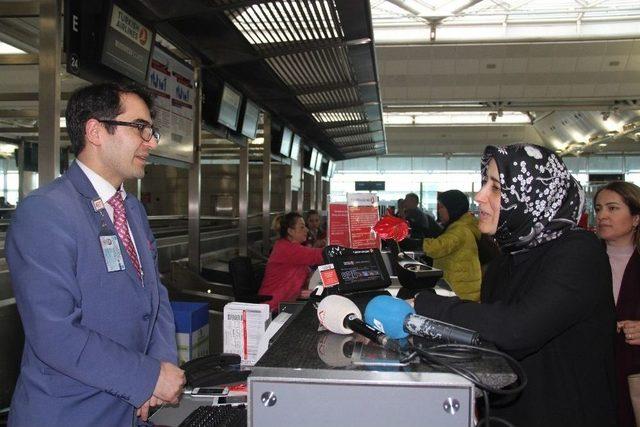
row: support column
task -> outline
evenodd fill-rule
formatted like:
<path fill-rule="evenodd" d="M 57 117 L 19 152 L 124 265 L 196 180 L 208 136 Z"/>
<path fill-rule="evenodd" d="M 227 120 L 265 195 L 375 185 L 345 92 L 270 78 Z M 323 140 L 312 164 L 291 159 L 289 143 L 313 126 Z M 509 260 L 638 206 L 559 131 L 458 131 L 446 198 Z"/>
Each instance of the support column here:
<path fill-rule="evenodd" d="M 238 250 L 240 256 L 247 256 L 248 252 L 248 222 L 249 176 L 249 155 L 248 142 L 247 145 L 240 148 L 239 155 L 239 166 L 238 189 L 238 210 L 239 214 L 238 237 Z"/>
<path fill-rule="evenodd" d="M 262 174 L 262 232 L 263 241 L 262 248 L 264 254 L 267 254 L 271 245 L 270 239 L 271 229 L 270 208 L 271 194 L 271 143 L 272 139 L 271 122 L 271 117 L 269 113 L 265 112 L 264 115 L 264 123 L 263 127 L 264 131 L 263 157 Z"/>
<path fill-rule="evenodd" d="M 316 209 L 316 202 L 317 198 L 316 191 L 317 185 L 316 178 L 316 174 L 314 171 L 313 173 L 309 175 L 311 181 L 309 187 L 309 209 Z"/>
<path fill-rule="evenodd" d="M 40 28 L 39 43 L 39 114 L 38 122 L 39 134 L 38 159 L 39 187 L 54 180 L 59 175 L 60 125 L 60 99 L 61 39 L 61 0 L 39 0 L 40 10 L 39 24 Z"/>
<path fill-rule="evenodd" d="M 292 165 L 284 165 L 285 170 L 284 195 L 284 200 L 285 214 L 293 210 L 292 203 Z"/>
<path fill-rule="evenodd" d="M 304 169 L 304 165 L 303 156 L 303 151 L 301 148 L 301 154 L 299 157 L 299 163 L 297 164 L 300 169 L 300 178 L 298 194 L 297 203 L 297 211 L 303 215 L 304 203 L 303 205 L 304 199 L 304 176 L 305 178 Z"/>
<path fill-rule="evenodd" d="M 201 106 L 202 96 L 202 90 L 201 65 L 197 64 L 194 71 L 194 82 L 195 86 L 194 101 L 193 130 L 193 162 L 189 168 L 188 181 L 188 258 L 189 268 L 193 271 L 199 273 L 201 269 L 200 262 L 200 223 L 201 191 L 201 122 L 202 110 Z"/>
<path fill-rule="evenodd" d="M 315 191 L 316 195 L 315 204 L 315 209 L 319 212 L 321 212 L 322 208 L 323 189 L 322 172 L 315 172 Z"/>

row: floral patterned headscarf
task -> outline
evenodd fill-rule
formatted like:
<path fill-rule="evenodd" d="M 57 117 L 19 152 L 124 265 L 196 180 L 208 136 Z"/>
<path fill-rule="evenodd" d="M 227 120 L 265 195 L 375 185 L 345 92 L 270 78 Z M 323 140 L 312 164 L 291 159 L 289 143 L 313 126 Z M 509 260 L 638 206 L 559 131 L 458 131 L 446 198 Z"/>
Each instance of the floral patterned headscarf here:
<path fill-rule="evenodd" d="M 483 185 L 486 181 L 488 165 L 491 159 L 495 160 L 499 174 L 501 189 L 501 209 L 496 233 L 494 237 L 502 250 L 510 253 L 526 250 L 552 240 L 560 236 L 565 230 L 576 227 L 584 207 L 584 193 L 579 183 L 571 176 L 570 172 L 559 157 L 544 147 L 528 144 L 515 144 L 501 147 L 490 146 L 486 147 L 481 163 Z"/>

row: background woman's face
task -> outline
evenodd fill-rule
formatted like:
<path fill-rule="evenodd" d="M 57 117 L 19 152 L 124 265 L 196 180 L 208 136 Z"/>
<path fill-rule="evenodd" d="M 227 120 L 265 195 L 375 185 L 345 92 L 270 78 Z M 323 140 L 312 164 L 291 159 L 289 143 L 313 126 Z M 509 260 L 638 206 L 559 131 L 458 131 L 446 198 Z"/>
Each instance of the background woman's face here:
<path fill-rule="evenodd" d="M 318 214 L 314 214 L 309 216 L 307 220 L 307 224 L 308 228 L 312 230 L 316 230 L 319 228 L 320 224 L 320 217 Z"/>
<path fill-rule="evenodd" d="M 494 235 L 497 230 L 501 206 L 501 188 L 498 169 L 495 160 L 491 159 L 487 169 L 487 174 L 486 181 L 479 192 L 475 195 L 475 200 L 478 204 L 479 208 L 479 228 L 482 233 Z"/>
<path fill-rule="evenodd" d="M 635 228 L 640 220 L 640 215 L 631 215 L 630 209 L 622 197 L 617 192 L 610 190 L 602 190 L 598 195 L 595 202 L 595 207 L 597 223 L 597 234 L 608 243 L 617 243 L 632 244 L 634 235 Z"/>
<path fill-rule="evenodd" d="M 447 209 L 442 203 L 438 202 L 437 207 L 438 219 L 442 225 L 446 225 L 448 224 L 450 219 L 449 214 Z"/>

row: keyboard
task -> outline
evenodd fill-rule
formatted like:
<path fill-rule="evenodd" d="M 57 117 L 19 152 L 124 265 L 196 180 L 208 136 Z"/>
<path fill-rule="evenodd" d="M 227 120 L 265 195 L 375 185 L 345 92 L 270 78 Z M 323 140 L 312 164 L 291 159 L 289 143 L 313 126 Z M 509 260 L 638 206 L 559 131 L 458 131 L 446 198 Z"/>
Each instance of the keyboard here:
<path fill-rule="evenodd" d="M 229 405 L 221 405 L 217 406 L 201 406 L 194 410 L 178 427 L 247 427 L 247 412 L 246 405 L 239 405 L 235 406 Z"/>

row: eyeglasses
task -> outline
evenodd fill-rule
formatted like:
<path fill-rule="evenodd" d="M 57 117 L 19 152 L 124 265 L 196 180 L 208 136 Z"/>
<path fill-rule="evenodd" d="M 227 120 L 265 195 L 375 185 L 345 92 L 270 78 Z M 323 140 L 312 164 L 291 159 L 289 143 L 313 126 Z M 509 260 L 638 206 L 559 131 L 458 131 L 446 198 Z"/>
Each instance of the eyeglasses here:
<path fill-rule="evenodd" d="M 98 120 L 99 122 L 110 125 L 121 126 L 125 126 L 137 128 L 139 132 L 141 137 L 145 142 L 149 142 L 153 137 L 159 144 L 161 136 L 158 130 L 152 126 L 146 123 L 132 122 L 127 122 L 112 120 Z"/>

